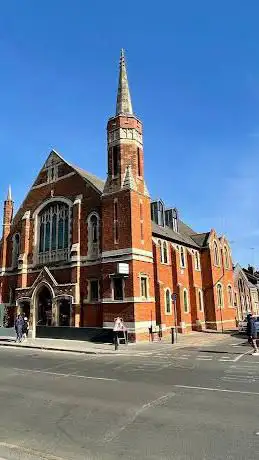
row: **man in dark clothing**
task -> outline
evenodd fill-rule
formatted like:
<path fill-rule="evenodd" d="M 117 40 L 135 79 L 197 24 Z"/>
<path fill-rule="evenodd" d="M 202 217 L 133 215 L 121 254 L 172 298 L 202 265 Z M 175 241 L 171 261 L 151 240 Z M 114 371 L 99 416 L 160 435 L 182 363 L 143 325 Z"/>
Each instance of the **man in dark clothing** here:
<path fill-rule="evenodd" d="M 253 355 L 259 355 L 259 351 L 257 345 L 257 331 L 256 318 L 253 316 L 252 315 L 250 322 L 251 329 L 250 333 L 251 343 L 253 347 L 254 350 Z"/>
<path fill-rule="evenodd" d="M 249 314 L 247 316 L 247 329 L 248 343 L 251 343 L 251 339 L 252 333 L 251 335 L 252 327 L 252 316 L 253 315 Z"/>
<path fill-rule="evenodd" d="M 19 314 L 17 318 L 16 319 L 15 324 L 15 328 L 17 336 L 17 340 L 19 343 L 21 342 L 24 328 L 24 321 L 23 317 Z"/>

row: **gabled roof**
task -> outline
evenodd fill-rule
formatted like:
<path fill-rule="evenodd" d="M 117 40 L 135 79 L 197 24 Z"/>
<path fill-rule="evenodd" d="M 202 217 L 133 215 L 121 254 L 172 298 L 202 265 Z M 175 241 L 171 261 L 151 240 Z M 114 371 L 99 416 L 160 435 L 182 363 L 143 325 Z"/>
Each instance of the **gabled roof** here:
<path fill-rule="evenodd" d="M 206 232 L 204 233 L 199 233 L 192 235 L 191 234 L 191 238 L 198 244 L 198 246 L 202 247 L 206 247 L 207 245 L 208 240 L 210 233 L 211 232 Z"/>
<path fill-rule="evenodd" d="M 53 154 L 57 155 L 61 160 L 69 166 L 84 179 L 96 188 L 99 192 L 103 192 L 105 182 L 101 179 L 94 175 L 75 165 L 74 165 L 63 158 L 57 151 L 53 150 L 52 150 L 48 158 Z"/>
<path fill-rule="evenodd" d="M 249 281 L 250 282 L 254 285 L 258 283 L 259 283 L 259 279 L 258 276 L 257 276 L 249 271 L 249 270 L 244 268 L 242 269 L 246 276 Z"/>
<path fill-rule="evenodd" d="M 91 185 L 101 194 L 103 190 L 105 182 L 101 179 L 74 165 L 70 163 L 61 156 L 58 152 L 53 149 L 52 149 L 40 171 L 40 173 L 52 155 L 56 156 L 57 157 L 75 171 L 75 173 L 79 174 L 85 181 Z M 16 223 L 17 220 L 20 216 L 23 211 L 24 213 L 24 204 L 30 192 L 33 187 L 33 185 L 32 185 L 20 206 L 14 216 L 13 219 L 12 225 Z"/>
<path fill-rule="evenodd" d="M 92 184 L 96 189 L 102 193 L 104 188 L 105 183 L 106 182 L 94 175 L 89 173 L 81 168 L 78 167 L 71 164 L 69 165 L 84 179 L 88 182 Z"/>

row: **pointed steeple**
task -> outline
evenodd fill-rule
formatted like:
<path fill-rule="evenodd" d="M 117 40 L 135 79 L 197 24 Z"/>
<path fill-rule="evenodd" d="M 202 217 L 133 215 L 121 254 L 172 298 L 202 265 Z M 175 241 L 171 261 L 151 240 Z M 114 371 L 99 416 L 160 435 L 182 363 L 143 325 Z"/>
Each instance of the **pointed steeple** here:
<path fill-rule="evenodd" d="M 11 186 L 10 184 L 8 188 L 7 201 L 12 201 L 12 199 Z"/>
<path fill-rule="evenodd" d="M 120 58 L 120 67 L 119 78 L 117 98 L 116 111 L 116 115 L 133 115 L 133 112 L 131 100 L 129 88 L 125 60 L 124 51 L 122 48 Z"/>

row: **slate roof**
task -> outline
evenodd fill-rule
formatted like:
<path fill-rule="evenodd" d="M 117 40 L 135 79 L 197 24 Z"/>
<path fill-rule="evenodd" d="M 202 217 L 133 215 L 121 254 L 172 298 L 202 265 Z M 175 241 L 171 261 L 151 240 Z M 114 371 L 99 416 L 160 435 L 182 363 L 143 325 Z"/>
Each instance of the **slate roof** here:
<path fill-rule="evenodd" d="M 152 232 L 154 235 L 162 237 L 178 243 L 187 245 L 193 247 L 199 247 L 195 241 L 186 234 L 179 232 L 175 232 L 174 230 L 167 226 L 164 227 L 160 226 L 154 222 L 152 222 Z"/>
<path fill-rule="evenodd" d="M 83 169 L 71 164 L 70 166 L 83 178 L 88 182 L 90 182 L 98 191 L 102 193 L 104 188 L 105 182 L 101 179 L 92 174 L 91 174 L 84 170 Z"/>
<path fill-rule="evenodd" d="M 158 225 L 154 222 L 152 222 L 152 232 L 154 235 L 169 239 L 178 243 L 187 245 L 195 248 L 199 248 L 206 247 L 207 243 L 208 236 L 210 235 L 210 232 L 202 233 L 197 233 L 187 225 L 179 219 L 179 232 L 175 232 L 174 230 L 167 226 L 163 227 Z"/>
<path fill-rule="evenodd" d="M 194 234 L 190 237 L 201 247 L 205 247 L 207 245 L 207 241 L 210 234 L 210 232 L 206 232 L 204 233 L 200 233 Z"/>

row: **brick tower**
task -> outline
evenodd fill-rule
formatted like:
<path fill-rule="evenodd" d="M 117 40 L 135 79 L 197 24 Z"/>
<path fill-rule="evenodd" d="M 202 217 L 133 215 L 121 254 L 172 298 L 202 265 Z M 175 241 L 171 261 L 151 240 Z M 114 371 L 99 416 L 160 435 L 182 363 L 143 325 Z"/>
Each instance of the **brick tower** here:
<path fill-rule="evenodd" d="M 2 271 L 5 271 L 7 254 L 7 239 L 10 233 L 11 226 L 13 215 L 13 210 L 14 204 L 12 198 L 11 187 L 9 186 L 6 200 L 4 202 L 3 223 L 2 242 L 1 250 L 1 254 L 0 256 L 1 258 L 0 263 Z"/>
<path fill-rule="evenodd" d="M 128 81 L 124 53 L 122 49 L 120 60 L 120 67 L 116 111 L 116 115 L 108 120 L 107 131 L 108 157 L 108 174 L 102 198 L 102 256 L 103 278 L 103 316 L 104 326 L 110 326 L 115 314 L 120 314 L 128 326 L 134 340 L 147 337 L 148 328 L 155 319 L 155 310 L 153 272 L 152 241 L 150 206 L 150 200 L 144 178 L 142 123 L 133 113 Z M 125 272 L 125 277 L 121 272 L 121 267 Z"/>

